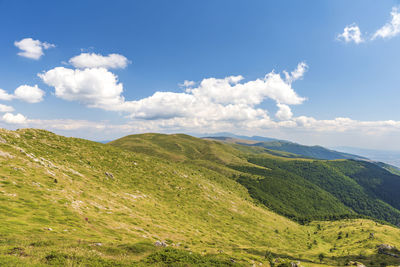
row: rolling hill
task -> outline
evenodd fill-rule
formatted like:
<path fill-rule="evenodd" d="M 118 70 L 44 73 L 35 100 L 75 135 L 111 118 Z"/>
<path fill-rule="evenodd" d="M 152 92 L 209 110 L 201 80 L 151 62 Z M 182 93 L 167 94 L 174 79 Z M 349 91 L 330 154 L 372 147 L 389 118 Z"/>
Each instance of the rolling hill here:
<path fill-rule="evenodd" d="M 262 266 L 289 266 L 290 262 L 301 261 L 301 266 L 338 266 L 360 261 L 369 266 L 399 265 L 399 259 L 381 252 L 396 253 L 391 247 L 377 248 L 383 244 L 400 247 L 400 229 L 365 218 L 357 218 L 361 214 L 327 189 L 328 185 L 319 185 L 314 180 L 293 169 L 318 163 L 343 175 L 343 180 L 354 181 L 369 198 L 374 193 L 384 205 L 396 209 L 385 202 L 386 196 L 376 193 L 382 189 L 359 181 L 363 179 L 360 171 L 370 166 L 359 166 L 357 161 L 351 161 L 358 169 L 332 161 L 317 161 L 308 159 L 283 157 L 263 152 L 260 148 L 225 144 L 220 142 L 204 140 L 184 135 L 170 135 L 150 134 L 129 136 L 106 144 L 59 136 L 44 130 L 24 129 L 15 131 L 0 130 L 0 265 L 5 266 L 214 266 L 250 266 L 254 264 Z M 306 210 L 299 211 L 302 207 L 295 202 L 309 205 L 310 211 L 302 224 L 296 222 Z M 270 183 L 262 183 L 265 178 L 277 183 L 274 190 L 269 188 Z M 393 182 L 394 177 L 384 172 L 384 181 Z M 364 181 L 376 181 L 373 176 Z M 348 196 L 356 201 L 359 196 Z"/>
<path fill-rule="evenodd" d="M 223 138 L 223 142 L 204 140 L 185 135 L 174 135 L 147 134 L 128 136 L 111 142 L 110 145 L 171 160 L 178 160 L 185 163 L 198 165 L 211 169 L 231 178 L 246 187 L 250 195 L 258 201 L 278 213 L 303 223 L 313 220 L 322 219 L 335 219 L 366 216 L 385 221 L 398 225 L 400 221 L 400 207 L 397 203 L 400 199 L 393 191 L 400 187 L 400 177 L 374 164 L 362 161 L 349 160 L 335 161 L 318 160 L 301 158 L 297 155 L 285 152 L 267 150 L 258 146 L 238 145 L 235 140 Z M 375 185 L 371 185 L 371 181 L 375 181 Z M 353 170 L 354 174 L 347 171 Z"/>
<path fill-rule="evenodd" d="M 289 153 L 308 158 L 323 159 L 329 160 L 340 159 L 349 159 L 364 160 L 368 160 L 368 158 L 352 154 L 337 151 L 325 148 L 321 146 L 307 146 L 292 142 L 280 140 L 273 140 L 269 138 L 252 137 L 248 137 L 245 139 L 233 137 L 225 137 L 218 136 L 214 137 L 205 137 L 205 139 L 218 140 L 229 143 L 233 143 L 238 144 L 252 146 L 262 147 L 270 150 L 287 152 Z"/>

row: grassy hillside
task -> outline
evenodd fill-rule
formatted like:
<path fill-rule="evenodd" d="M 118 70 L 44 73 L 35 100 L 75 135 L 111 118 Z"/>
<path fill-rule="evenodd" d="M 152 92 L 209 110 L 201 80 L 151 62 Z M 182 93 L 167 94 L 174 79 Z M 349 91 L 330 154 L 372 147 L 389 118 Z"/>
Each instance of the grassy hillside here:
<path fill-rule="evenodd" d="M 371 163 L 356 161 L 321 161 L 301 158 L 297 155 L 267 150 L 258 146 L 238 145 L 236 141 L 228 141 L 225 137 L 221 143 L 213 140 L 203 140 L 185 135 L 146 134 L 126 136 L 109 144 L 137 152 L 160 157 L 171 160 L 177 160 L 210 168 L 235 180 L 247 188 L 251 197 L 278 213 L 295 220 L 304 223 L 312 220 L 350 218 L 367 216 L 392 223 L 397 225 L 400 221 L 400 212 L 395 204 L 400 199 L 400 195 L 395 195 L 396 188 L 400 188 L 400 184 L 388 183 L 376 188 L 379 193 L 373 193 L 366 183 L 362 182 L 368 178 L 363 173 L 359 173 L 360 179 L 351 176 L 345 170 L 344 165 L 351 170 L 363 169 L 365 173 L 373 173 L 374 179 L 382 179 L 386 181 L 399 181 L 400 176 L 395 175 L 380 167 Z M 227 142 L 234 144 L 229 145 L 223 144 Z"/>
<path fill-rule="evenodd" d="M 142 152 L 135 152 L 80 139 L 62 137 L 43 130 L 24 129 L 16 131 L 0 130 L 0 266 L 141 266 L 167 264 L 173 265 L 234 266 L 258 264 L 265 266 L 279 258 L 283 261 L 301 261 L 303 266 L 339 266 L 351 261 L 360 261 L 373 266 L 384 264 L 399 265 L 398 258 L 378 253 L 377 245 L 384 243 L 400 247 L 400 229 L 363 219 L 334 222 L 313 222 L 308 225 L 301 225 L 271 211 L 256 201 L 249 195 L 248 190 L 226 174 L 241 176 L 239 171 L 228 167 L 242 162 L 244 166 L 257 166 L 246 162 L 245 156 L 233 148 L 216 142 L 199 147 L 191 137 L 178 135 L 168 137 L 178 141 L 158 150 L 158 156 L 150 156 L 154 147 L 146 148 L 146 144 L 154 146 L 151 135 L 140 137 L 143 141 L 138 143 Z M 168 247 L 154 246 L 157 241 L 164 242 Z M 136 147 L 133 140 L 130 146 Z"/>

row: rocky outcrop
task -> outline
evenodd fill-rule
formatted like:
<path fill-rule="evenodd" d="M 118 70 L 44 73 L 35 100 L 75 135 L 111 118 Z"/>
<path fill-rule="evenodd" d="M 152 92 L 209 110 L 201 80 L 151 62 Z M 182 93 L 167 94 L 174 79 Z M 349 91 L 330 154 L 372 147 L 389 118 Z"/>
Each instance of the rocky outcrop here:
<path fill-rule="evenodd" d="M 351 261 L 347 263 L 347 266 L 353 266 L 362 267 L 366 267 L 363 263 L 354 261 Z"/>
<path fill-rule="evenodd" d="M 164 242 L 160 241 L 156 241 L 154 244 L 155 246 L 160 247 L 165 247 L 168 245 Z"/>
<path fill-rule="evenodd" d="M 378 253 L 381 254 L 388 255 L 393 257 L 400 258 L 400 251 L 394 246 L 386 244 L 382 244 L 378 246 Z"/>
<path fill-rule="evenodd" d="M 105 174 L 108 178 L 113 179 L 114 179 L 114 175 L 113 174 L 109 172 L 105 172 Z"/>

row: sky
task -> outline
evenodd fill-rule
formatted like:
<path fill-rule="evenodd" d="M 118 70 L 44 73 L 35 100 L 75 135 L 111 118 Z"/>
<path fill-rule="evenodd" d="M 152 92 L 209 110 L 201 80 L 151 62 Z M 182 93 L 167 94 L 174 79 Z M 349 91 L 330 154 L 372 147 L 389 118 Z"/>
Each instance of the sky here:
<path fill-rule="evenodd" d="M 0 0 L 0 127 L 11 129 L 32 127 L 46 129 L 59 134 L 95 140 L 111 140 L 130 134 L 149 132 L 203 134 L 226 132 L 244 135 L 259 135 L 289 140 L 309 145 L 348 146 L 376 149 L 400 150 L 400 50 L 400 1 L 351 0 L 267 1 L 206 0 L 200 1 L 99 1 L 40 1 Z"/>

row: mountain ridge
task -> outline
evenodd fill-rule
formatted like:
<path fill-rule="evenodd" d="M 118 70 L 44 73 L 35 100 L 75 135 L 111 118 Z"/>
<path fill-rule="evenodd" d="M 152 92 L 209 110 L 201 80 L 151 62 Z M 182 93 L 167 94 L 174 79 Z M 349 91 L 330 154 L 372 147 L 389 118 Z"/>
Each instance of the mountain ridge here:
<path fill-rule="evenodd" d="M 256 182 L 266 178 L 262 174 L 268 172 L 290 173 L 282 163 L 313 164 L 314 160 L 298 158 L 293 159 L 265 153 L 260 148 L 225 144 L 182 135 L 167 136 L 158 134 L 127 137 L 123 140 L 128 149 L 81 139 L 63 137 L 44 130 L 23 129 L 16 131 L 0 130 L 0 264 L 8 266 L 62 266 L 66 265 L 101 266 L 163 266 L 167 265 L 194 266 L 239 266 L 283 264 L 300 261 L 302 266 L 333 266 L 344 265 L 350 261 L 361 261 L 369 266 L 397 264 L 397 258 L 378 253 L 377 245 L 386 244 L 400 247 L 400 229 L 366 219 L 343 219 L 336 221 L 311 221 L 301 225 L 276 213 L 254 197 L 241 179 L 248 178 Z M 297 187 L 305 183 L 316 188 L 303 178 L 293 177 Z M 254 173 L 237 170 L 232 166 L 250 168 Z M 273 181 L 286 181 L 284 177 L 275 177 Z M 260 162 L 250 162 L 249 155 Z M 332 194 L 324 193 L 330 202 Z M 279 163 L 279 168 L 274 167 L 273 162 Z"/>

